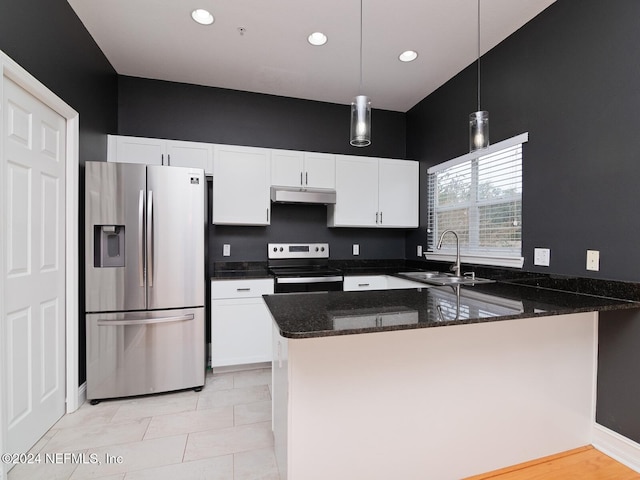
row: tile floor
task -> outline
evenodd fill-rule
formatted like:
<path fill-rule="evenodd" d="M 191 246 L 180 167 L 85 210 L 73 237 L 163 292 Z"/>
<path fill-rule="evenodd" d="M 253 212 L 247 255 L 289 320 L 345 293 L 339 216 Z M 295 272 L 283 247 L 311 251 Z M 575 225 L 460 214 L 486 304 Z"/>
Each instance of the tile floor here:
<path fill-rule="evenodd" d="M 31 450 L 41 453 L 41 463 L 36 465 L 18 465 L 9 472 L 8 480 L 79 480 L 92 479 L 115 480 L 171 479 L 194 480 L 280 480 L 274 454 L 271 427 L 271 368 L 264 368 L 229 373 L 207 374 L 205 388 L 198 393 L 191 390 L 168 394 L 102 402 L 95 406 L 85 403 L 79 410 L 60 419 Z M 84 453 L 73 461 L 53 454 Z M 100 464 L 91 463 L 93 459 L 99 460 Z M 45 463 L 45 457 L 53 460 Z"/>

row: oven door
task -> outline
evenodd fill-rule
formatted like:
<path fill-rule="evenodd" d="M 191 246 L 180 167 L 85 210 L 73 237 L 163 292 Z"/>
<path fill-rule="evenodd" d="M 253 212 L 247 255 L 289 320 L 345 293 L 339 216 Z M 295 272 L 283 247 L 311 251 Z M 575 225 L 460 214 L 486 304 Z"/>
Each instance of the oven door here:
<path fill-rule="evenodd" d="M 274 293 L 280 293 L 309 292 L 338 291 L 343 291 L 343 275 L 336 275 L 334 276 L 320 276 L 276 277 L 275 282 Z"/>

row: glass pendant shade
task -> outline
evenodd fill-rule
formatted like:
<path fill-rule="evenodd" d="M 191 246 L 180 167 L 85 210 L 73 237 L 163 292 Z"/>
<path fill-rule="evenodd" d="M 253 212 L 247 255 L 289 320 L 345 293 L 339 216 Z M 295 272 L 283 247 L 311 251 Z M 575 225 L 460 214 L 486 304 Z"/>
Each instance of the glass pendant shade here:
<path fill-rule="evenodd" d="M 477 111 L 469 115 L 469 130 L 470 152 L 489 147 L 489 115 L 488 111 Z"/>
<path fill-rule="evenodd" d="M 350 145 L 358 147 L 365 147 L 371 144 L 371 103 L 368 97 L 364 95 L 357 95 L 351 105 L 351 128 Z"/>

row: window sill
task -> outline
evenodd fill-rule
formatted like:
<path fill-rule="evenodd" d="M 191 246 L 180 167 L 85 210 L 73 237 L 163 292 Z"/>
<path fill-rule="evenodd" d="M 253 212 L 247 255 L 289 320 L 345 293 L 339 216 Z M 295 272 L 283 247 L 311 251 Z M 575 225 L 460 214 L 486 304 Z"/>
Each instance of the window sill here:
<path fill-rule="evenodd" d="M 460 259 L 461 263 L 492 266 L 505 267 L 522 268 L 524 264 L 524 257 L 510 257 L 488 256 L 478 256 L 461 254 Z M 455 262 L 456 258 L 455 254 L 427 252 L 423 255 L 427 260 L 440 261 L 446 261 Z"/>

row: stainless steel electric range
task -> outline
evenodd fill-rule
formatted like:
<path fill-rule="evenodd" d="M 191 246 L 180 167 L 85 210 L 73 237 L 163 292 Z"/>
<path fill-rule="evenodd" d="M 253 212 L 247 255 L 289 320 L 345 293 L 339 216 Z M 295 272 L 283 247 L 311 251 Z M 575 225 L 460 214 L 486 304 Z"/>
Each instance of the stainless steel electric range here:
<path fill-rule="evenodd" d="M 309 292 L 326 291 L 343 291 L 343 275 L 340 270 L 329 266 L 329 243 L 301 243 L 291 244 L 269 243 L 268 248 L 268 263 L 269 271 L 275 278 L 275 293 Z"/>

